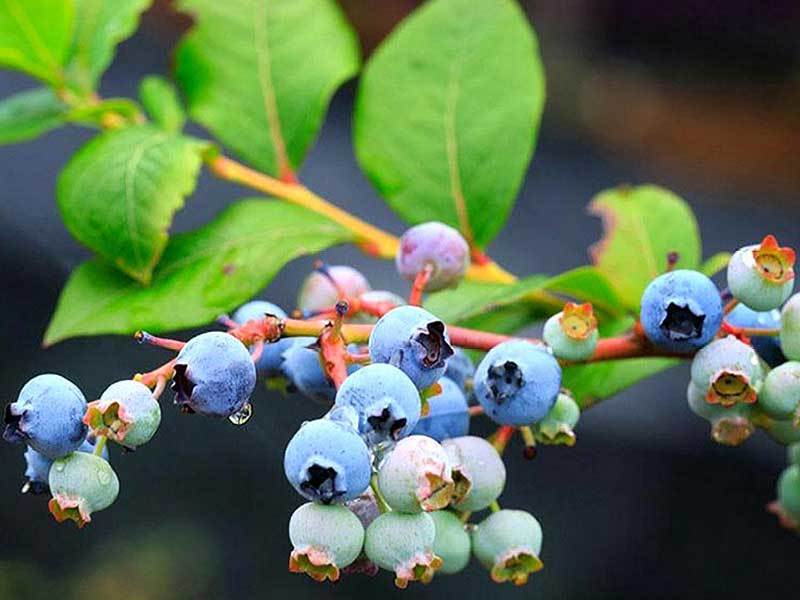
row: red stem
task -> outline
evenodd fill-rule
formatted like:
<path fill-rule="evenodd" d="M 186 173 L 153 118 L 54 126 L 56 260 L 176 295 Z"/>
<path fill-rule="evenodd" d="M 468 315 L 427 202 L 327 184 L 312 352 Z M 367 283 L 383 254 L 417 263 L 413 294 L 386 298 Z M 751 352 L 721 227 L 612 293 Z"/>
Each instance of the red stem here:
<path fill-rule="evenodd" d="M 418 272 L 413 282 L 411 291 L 408 302 L 411 306 L 421 306 L 423 293 L 433 273 L 433 266 L 430 264 L 426 264 L 420 272 Z"/>

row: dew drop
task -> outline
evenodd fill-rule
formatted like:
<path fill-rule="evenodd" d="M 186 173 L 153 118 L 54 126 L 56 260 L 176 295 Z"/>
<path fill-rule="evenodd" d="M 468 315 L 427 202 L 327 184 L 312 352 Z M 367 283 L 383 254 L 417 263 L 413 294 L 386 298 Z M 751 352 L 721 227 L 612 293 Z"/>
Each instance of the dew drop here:
<path fill-rule="evenodd" d="M 248 402 L 238 411 L 228 417 L 228 420 L 233 424 L 237 426 L 241 426 L 247 423 L 250 419 L 252 417 L 253 411 L 252 405 Z"/>
<path fill-rule="evenodd" d="M 63 472 L 65 468 L 65 463 L 62 461 L 57 461 L 53 464 L 53 468 L 58 472 Z"/>

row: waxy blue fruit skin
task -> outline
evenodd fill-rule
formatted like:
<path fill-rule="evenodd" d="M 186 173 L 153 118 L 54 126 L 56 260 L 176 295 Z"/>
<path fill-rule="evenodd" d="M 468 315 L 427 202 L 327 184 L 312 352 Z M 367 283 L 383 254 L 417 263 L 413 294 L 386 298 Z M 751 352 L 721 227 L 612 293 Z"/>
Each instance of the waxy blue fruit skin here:
<path fill-rule="evenodd" d="M 408 376 L 396 367 L 388 364 L 376 363 L 365 366 L 346 378 L 336 394 L 336 406 L 352 406 L 358 415 L 358 430 L 370 444 L 377 444 L 402 438 L 409 434 L 415 427 L 420 417 L 421 404 L 419 392 Z"/>
<path fill-rule="evenodd" d="M 315 271 L 308 276 L 302 285 L 298 298 L 298 307 L 301 311 L 308 312 L 331 309 L 335 306 L 339 299 L 339 290 L 324 274 Z M 360 272 L 350 266 L 340 265 L 326 267 L 328 273 L 338 286 L 346 297 L 358 297 L 371 289 L 369 282 Z"/>
<path fill-rule="evenodd" d="M 17 401 L 7 405 L 4 416 L 5 428 L 3 434 L 4 439 L 10 442 L 19 443 L 23 442 L 41 454 L 52 460 L 62 457 L 79 448 L 86 437 L 87 427 L 82 421 L 86 408 L 86 400 L 77 386 L 61 376 L 53 374 L 45 374 L 34 377 L 26 383 L 20 392 Z"/>
<path fill-rule="evenodd" d="M 314 337 L 299 337 L 297 338 L 285 338 L 290 343 L 282 355 L 282 362 L 280 366 L 280 373 L 289 381 L 289 391 L 296 391 L 311 399 L 323 404 L 333 402 L 336 396 L 336 389 L 332 381 L 325 375 L 318 350 L 311 348 L 318 341 Z M 360 365 L 352 364 L 348 366 L 348 373 L 351 374 L 360 369 Z"/>
<path fill-rule="evenodd" d="M 644 292 L 641 301 L 641 324 L 648 339 L 659 348 L 676 352 L 686 352 L 702 347 L 711 341 L 718 331 L 723 319 L 723 305 L 717 288 L 708 277 L 696 271 L 686 270 L 675 270 L 661 275 L 650 282 Z"/>
<path fill-rule="evenodd" d="M 519 340 L 510 340 L 497 345 L 488 352 L 476 369 L 474 384 L 475 396 L 483 407 L 486 415 L 501 425 L 530 425 L 545 417 L 555 403 L 561 386 L 562 371 L 556 359 L 543 347 Z"/>
<path fill-rule="evenodd" d="M 388 363 L 401 369 L 414 383 L 420 390 L 428 388 L 444 375 L 448 360 L 454 353 L 444 323 L 429 312 L 416 306 L 401 306 L 390 311 L 380 318 L 373 328 L 369 340 L 369 354 L 374 363 Z"/>
<path fill-rule="evenodd" d="M 367 446 L 357 432 L 341 422 L 328 419 L 318 419 L 306 423 L 297 431 L 287 445 L 284 457 L 284 469 L 287 479 L 297 492 L 308 500 L 325 503 L 344 502 L 355 499 L 366 490 L 369 485 L 371 476 L 371 458 Z"/>
<path fill-rule="evenodd" d="M 456 383 L 462 390 L 465 394 L 469 394 L 472 390 L 474 371 L 475 373 L 475 366 L 473 362 L 464 350 L 460 348 L 454 348 L 454 354 L 447 360 L 447 367 L 444 376 Z"/>
<path fill-rule="evenodd" d="M 441 222 L 427 222 L 408 229 L 401 237 L 396 256 L 396 266 L 401 277 L 411 282 L 429 264 L 433 269 L 425 288 L 428 291 L 435 291 L 456 285 L 463 277 L 469 265 L 470 259 L 469 245 L 459 231 Z"/>
<path fill-rule="evenodd" d="M 767 329 L 777 329 L 781 327 L 780 311 L 774 310 L 760 312 L 752 310 L 743 304 L 739 304 L 726 317 L 729 323 L 737 327 Z M 786 361 L 777 336 L 752 336 L 751 341 L 752 346 L 763 360 L 771 367 L 775 367 Z"/>
<path fill-rule="evenodd" d="M 444 439 L 468 435 L 470 419 L 467 401 L 461 388 L 455 382 L 444 376 L 438 382 L 442 389 L 441 393 L 428 399 L 428 414 L 420 418 L 412 433 L 430 437 L 440 442 Z"/>
<path fill-rule="evenodd" d="M 248 401 L 256 382 L 256 370 L 250 354 L 241 341 L 224 332 L 207 332 L 192 338 L 181 350 L 176 360 L 172 389 L 176 392 L 174 402 L 184 410 L 210 416 L 227 417 L 239 412 Z"/>
<path fill-rule="evenodd" d="M 22 491 L 28 491 L 27 488 L 34 494 L 39 494 L 45 492 L 49 489 L 48 484 L 48 479 L 49 473 L 53 460 L 39 453 L 31 447 L 27 447 L 24 456 L 26 464 L 26 469 L 24 474 L 26 485 Z M 95 447 L 94 442 L 87 438 L 76 451 L 93 454 Z M 107 462 L 109 458 L 107 445 L 103 450 L 102 455 Z"/>
<path fill-rule="evenodd" d="M 265 343 L 262 354 L 256 365 L 257 373 L 267 377 L 273 377 L 280 374 L 280 366 L 283 360 L 282 355 L 292 344 L 291 338 L 282 338 L 272 343 Z M 270 302 L 259 300 L 244 303 L 233 315 L 231 319 L 241 326 L 250 320 L 260 320 L 266 315 L 271 315 L 283 319 L 287 317 L 286 313 L 278 306 Z"/>

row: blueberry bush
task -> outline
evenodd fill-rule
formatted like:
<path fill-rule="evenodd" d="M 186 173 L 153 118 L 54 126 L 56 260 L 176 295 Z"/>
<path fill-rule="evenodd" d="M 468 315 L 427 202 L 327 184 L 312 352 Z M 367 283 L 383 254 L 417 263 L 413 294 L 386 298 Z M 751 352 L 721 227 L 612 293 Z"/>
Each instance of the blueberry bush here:
<path fill-rule="evenodd" d="M 151 75 L 141 81 L 138 98 L 101 98 L 97 87 L 120 42 L 132 34 L 151 0 L 11 0 L 0 4 L 0 65 L 29 74 L 39 86 L 0 102 L 0 144 L 19 143 L 70 123 L 96 129 L 96 135 L 65 163 L 54 194 L 68 232 L 96 255 L 72 272 L 44 335 L 45 346 L 79 335 L 127 334 L 173 353 L 165 364 L 112 384 L 93 401 L 60 374 L 42 374 L 25 383 L 4 412 L 4 439 L 26 445 L 24 492 L 49 493 L 52 516 L 83 526 L 114 503 L 121 485 L 109 461 L 109 441 L 130 452 L 157 435 L 165 390 L 170 387 L 178 410 L 243 426 L 254 413 L 249 397 L 259 382 L 320 403 L 320 417 L 300 426 L 284 452 L 287 482 L 307 501 L 289 518 L 290 568 L 320 581 L 390 570 L 398 587 L 463 570 L 474 555 L 495 581 L 523 584 L 542 567 L 543 527 L 529 512 L 499 506 L 507 474 L 501 455 L 517 433 L 530 459 L 543 444 L 575 445 L 579 414 L 638 381 L 683 361 L 692 361 L 687 397 L 690 410 L 709 422 L 712 440 L 734 447 L 760 429 L 788 448 L 789 463 L 770 508 L 786 528 L 800 529 L 800 295 L 793 296 L 795 254 L 771 236 L 704 261 L 697 224 L 686 202 L 655 184 L 600 191 L 588 208 L 604 222 L 604 237 L 590 249 L 591 263 L 554 276 L 511 274 L 484 252 L 505 226 L 533 152 L 545 99 L 545 80 L 535 33 L 514 0 L 430 0 L 403 21 L 362 66 L 356 35 L 333 0 L 181 0 L 177 4 L 194 22 L 175 50 L 173 80 Z M 330 97 L 340 85 L 359 74 L 354 123 L 355 154 L 366 175 L 391 208 L 411 226 L 400 239 L 346 212 L 303 185 L 295 175 L 322 124 Z M 376 259 L 394 260 L 404 297 L 372 286 L 351 266 L 316 264 L 291 308 L 253 299 L 293 258 L 350 243 Z M 189 233 L 169 235 L 173 217 L 191 195 L 202 171 L 253 191 L 207 224 Z M 217 328 L 183 342 L 154 334 L 211 323 Z M 498 428 L 488 439 L 470 435 L 470 420 L 490 418 Z M 534 323 L 543 323 L 542 340 L 514 335 Z M 210 140 L 184 132 L 189 119 L 206 129 Z M 727 286 L 720 290 L 711 278 L 727 268 Z"/>

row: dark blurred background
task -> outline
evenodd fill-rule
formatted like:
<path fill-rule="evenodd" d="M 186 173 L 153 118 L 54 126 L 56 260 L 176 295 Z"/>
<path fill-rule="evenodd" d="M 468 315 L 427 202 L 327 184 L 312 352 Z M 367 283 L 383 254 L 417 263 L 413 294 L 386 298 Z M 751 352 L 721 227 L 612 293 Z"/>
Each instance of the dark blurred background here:
<path fill-rule="evenodd" d="M 516 273 L 558 272 L 587 262 L 586 247 L 600 235 L 599 223 L 583 211 L 592 194 L 620 183 L 654 182 L 672 189 L 688 200 L 699 217 L 706 255 L 756 241 L 770 231 L 784 244 L 800 246 L 800 4 L 794 0 L 682 0 L 667 2 L 571 0 L 523 3 L 539 34 L 548 80 L 548 98 L 537 152 L 506 232 L 490 246 L 492 256 Z M 480 566 L 403 592 L 414 597 L 673 598 L 795 597 L 800 587 L 800 538 L 779 528 L 763 506 L 774 497 L 774 482 L 785 464 L 784 450 L 758 433 L 740 449 L 717 448 L 708 438 L 708 425 L 691 414 L 685 406 L 686 367 L 681 367 L 642 383 L 587 413 L 581 420 L 575 449 L 544 448 L 534 462 L 524 462 L 518 444 L 508 450 L 509 481 L 501 505 L 529 509 L 544 523 L 544 570 L 522 589 L 494 586 Z M 374 579 L 354 577 L 323 586 L 287 571 L 287 519 L 300 500 L 283 480 L 282 449 L 301 421 L 320 415 L 320 407 L 296 398 L 281 397 L 262 388 L 256 393 L 254 418 L 244 427 L 179 414 L 165 402 L 163 424 L 155 440 L 134 454 L 111 457 L 123 486 L 117 503 L 80 532 L 70 524 L 57 526 L 47 512 L 45 498 L 19 495 L 23 470 L 22 447 L 0 445 L 4 473 L 0 490 L 0 598 L 252 598 L 401 597 L 386 572 Z M 43 371 L 65 374 L 93 398 L 109 383 L 162 363 L 166 355 L 120 336 L 73 340 L 43 351 L 39 341 L 69 271 L 89 255 L 62 226 L 53 198 L 56 176 L 72 152 L 93 134 L 68 127 L 29 144 L 0 148 L 0 373 L 5 401 L 13 400 L 25 380 Z M 350 210 L 398 234 L 404 228 L 362 176 L 352 156 L 350 127 L 354 85 L 335 95 L 326 124 L 300 175 L 307 185 Z M 117 60 L 103 81 L 102 95 L 133 95 L 141 75 L 169 72 L 172 47 L 190 22 L 160 1 L 145 17 L 140 31 L 119 48 Z M 341 0 L 368 53 L 417 2 L 405 0 Z M 206 176 L 175 222 L 178 231 L 197 227 L 245 192 Z M 370 260 L 351 248 L 326 251 L 326 261 L 351 263 L 366 272 L 374 287 L 408 292 L 389 265 Z M 312 258 L 294 261 L 263 294 L 288 308 Z M 0 71 L 0 96 L 34 85 L 20 76 Z"/>

